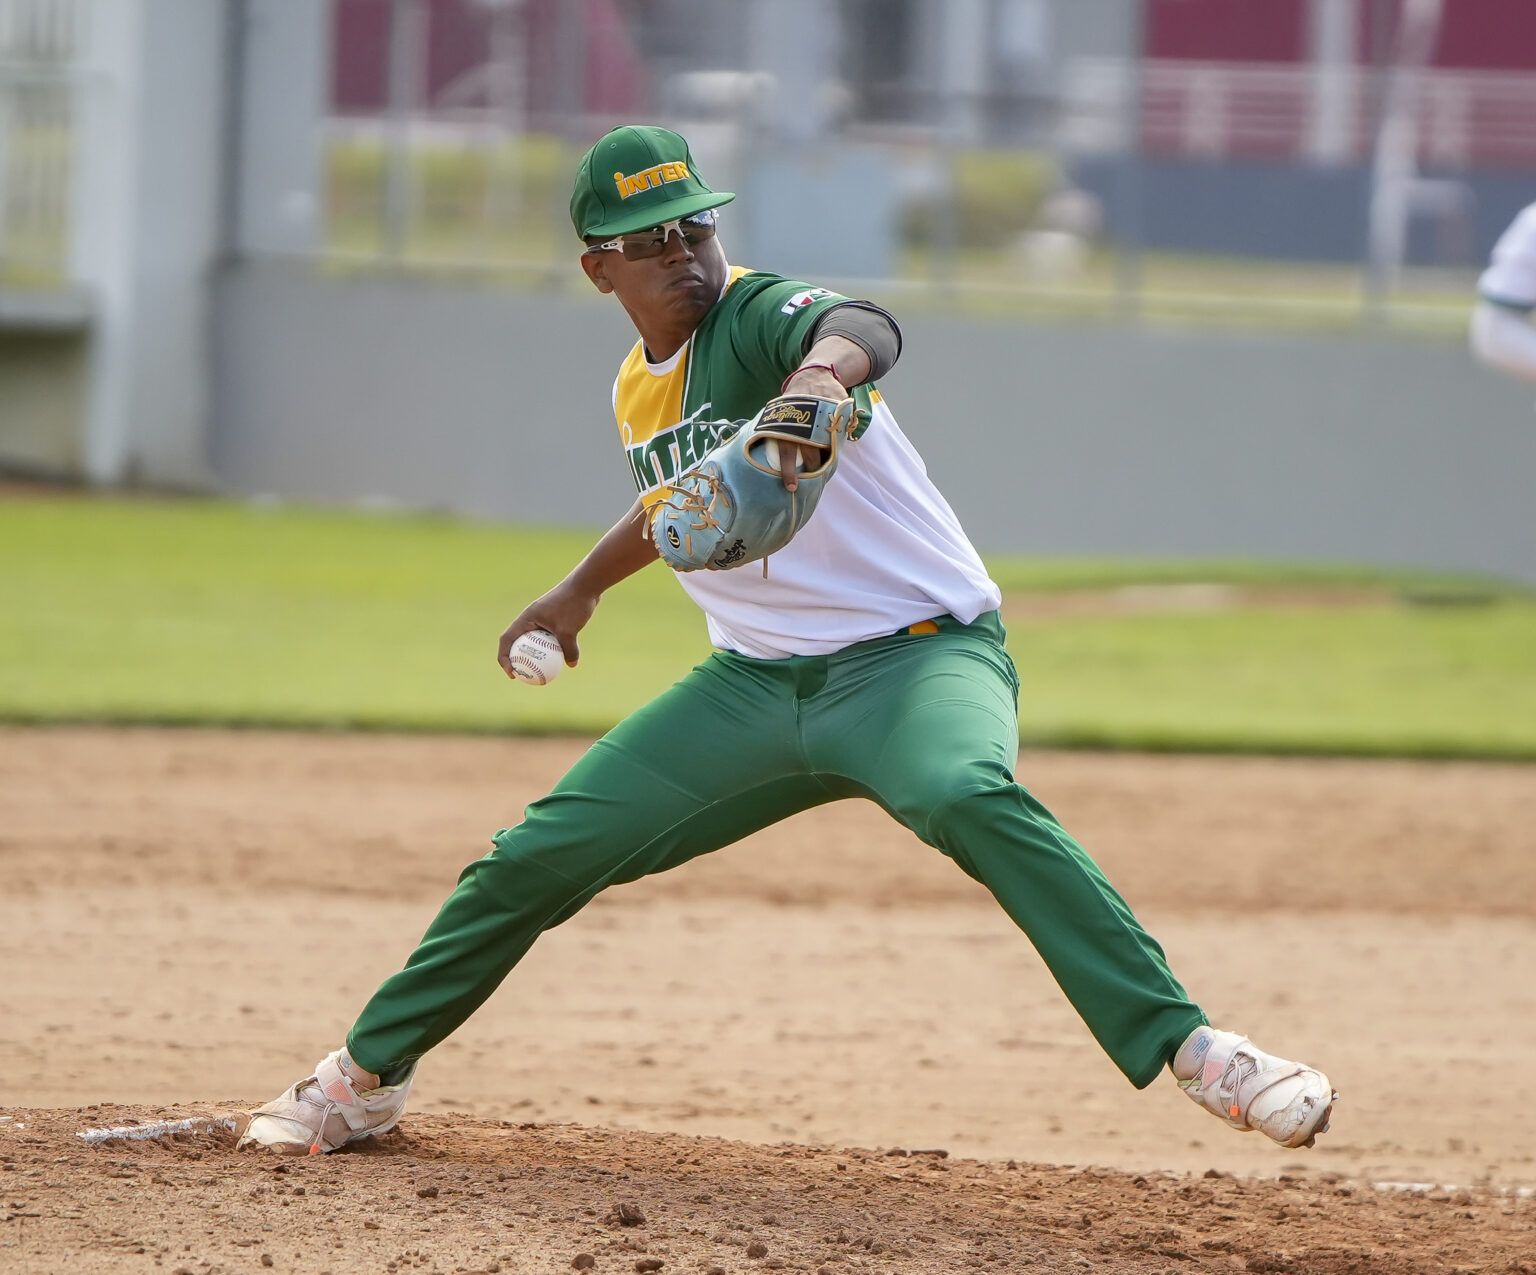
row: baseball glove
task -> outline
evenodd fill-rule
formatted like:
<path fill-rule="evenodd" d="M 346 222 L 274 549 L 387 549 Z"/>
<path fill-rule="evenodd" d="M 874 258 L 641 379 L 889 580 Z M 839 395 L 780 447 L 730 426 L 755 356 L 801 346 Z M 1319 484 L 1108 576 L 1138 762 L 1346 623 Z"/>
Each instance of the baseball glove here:
<path fill-rule="evenodd" d="M 841 442 L 855 430 L 858 413 L 853 400 L 789 395 L 770 399 L 753 419 L 724 426 L 720 441 L 696 464 L 667 487 L 650 514 L 648 527 L 662 559 L 676 571 L 731 569 L 762 558 L 767 575 L 766 557 L 785 546 L 812 516 L 825 485 L 836 469 Z M 779 466 L 779 444 L 809 444 L 822 450 L 822 462 L 816 468 L 797 471 L 797 490 L 786 490 Z"/>

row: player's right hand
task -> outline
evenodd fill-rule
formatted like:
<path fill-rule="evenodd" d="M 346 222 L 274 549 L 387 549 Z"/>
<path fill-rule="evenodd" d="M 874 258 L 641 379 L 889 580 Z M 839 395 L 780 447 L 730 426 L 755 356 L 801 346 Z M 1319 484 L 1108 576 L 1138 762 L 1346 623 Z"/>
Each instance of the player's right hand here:
<path fill-rule="evenodd" d="M 576 667 L 580 656 L 577 635 L 591 617 L 599 600 L 598 596 L 574 586 L 567 580 L 527 606 L 500 636 L 497 651 L 497 662 L 509 678 L 515 678 L 510 661 L 511 646 L 521 634 L 537 629 L 549 632 L 560 644 L 567 666 Z"/>

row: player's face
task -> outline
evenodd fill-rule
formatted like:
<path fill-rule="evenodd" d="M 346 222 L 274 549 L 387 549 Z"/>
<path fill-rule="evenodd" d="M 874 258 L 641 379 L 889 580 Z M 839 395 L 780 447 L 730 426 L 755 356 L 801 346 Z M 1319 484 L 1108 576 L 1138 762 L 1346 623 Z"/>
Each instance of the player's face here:
<path fill-rule="evenodd" d="M 660 328 L 691 333 L 718 300 L 729 269 L 720 242 L 714 235 L 692 244 L 677 230 L 671 231 L 659 252 L 633 260 L 619 249 L 588 250 L 581 257 L 583 268 L 599 291 L 615 294 L 641 330 Z"/>

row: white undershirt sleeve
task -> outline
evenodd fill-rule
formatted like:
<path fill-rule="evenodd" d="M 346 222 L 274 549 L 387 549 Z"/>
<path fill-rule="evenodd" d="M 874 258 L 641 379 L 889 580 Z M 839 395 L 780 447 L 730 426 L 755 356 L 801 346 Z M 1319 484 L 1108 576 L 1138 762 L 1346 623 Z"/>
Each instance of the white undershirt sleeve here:
<path fill-rule="evenodd" d="M 1489 265 L 1479 278 L 1478 291 L 1484 299 L 1514 309 L 1536 308 L 1536 202 L 1521 211 L 1495 244 Z"/>
<path fill-rule="evenodd" d="M 1475 308 L 1470 327 L 1470 345 L 1474 355 L 1488 366 L 1536 383 L 1536 329 L 1524 314 L 1484 301 Z"/>

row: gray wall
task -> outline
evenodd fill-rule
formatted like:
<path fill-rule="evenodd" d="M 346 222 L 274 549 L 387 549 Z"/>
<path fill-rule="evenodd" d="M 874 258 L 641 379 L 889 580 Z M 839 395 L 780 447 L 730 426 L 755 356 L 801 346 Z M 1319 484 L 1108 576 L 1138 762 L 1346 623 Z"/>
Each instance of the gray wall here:
<path fill-rule="evenodd" d="M 1072 181 L 1102 201 L 1110 241 L 1131 241 L 1147 249 L 1309 262 L 1361 262 L 1365 255 L 1373 175 L 1367 164 L 1303 167 L 1290 164 L 1146 157 L 1079 159 L 1070 165 Z M 1422 176 L 1461 188 L 1468 209 L 1464 222 L 1451 217 L 1441 223 L 1424 214 L 1411 218 L 1406 246 L 1408 263 L 1480 269 L 1497 239 L 1536 192 L 1530 172 L 1456 172 L 1427 168 Z"/>
<path fill-rule="evenodd" d="M 917 315 L 905 319 L 906 355 L 884 385 L 894 410 L 980 547 L 1027 552 L 1256 555 L 1470 568 L 1536 580 L 1536 422 L 1529 389 L 1475 367 L 1459 341 L 1396 339 L 1356 332 L 1295 334 L 1002 323 Z M 325 279 L 297 269 L 244 264 L 219 280 L 214 472 L 230 490 L 320 501 L 378 498 L 484 516 L 607 526 L 632 497 L 616 441 L 609 396 L 615 367 L 635 338 L 612 300 L 399 279 Z"/>
<path fill-rule="evenodd" d="M 305 267 L 245 264 L 224 275 L 216 290 L 217 338 L 213 382 L 219 388 L 213 435 L 214 470 L 220 482 L 234 490 L 318 501 L 377 499 L 491 517 L 608 525 L 635 497 L 619 450 L 611 403 L 612 377 L 635 337 L 622 310 L 593 292 L 590 301 L 435 283 L 419 278 L 326 279 Z"/>

